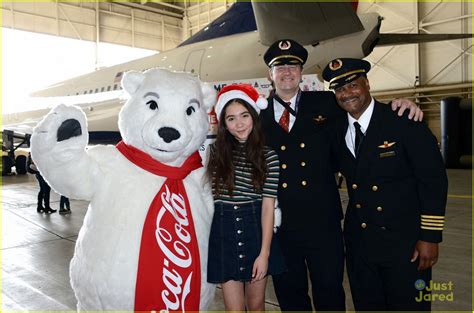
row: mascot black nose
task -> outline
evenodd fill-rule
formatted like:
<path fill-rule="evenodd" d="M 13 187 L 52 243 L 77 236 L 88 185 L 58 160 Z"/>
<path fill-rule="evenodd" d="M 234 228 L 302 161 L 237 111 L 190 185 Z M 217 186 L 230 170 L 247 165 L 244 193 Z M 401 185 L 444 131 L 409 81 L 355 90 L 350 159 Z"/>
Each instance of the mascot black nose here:
<path fill-rule="evenodd" d="M 158 130 L 159 137 L 160 136 L 166 143 L 170 143 L 170 142 L 179 138 L 180 138 L 180 134 L 176 129 L 168 127 L 163 127 Z"/>

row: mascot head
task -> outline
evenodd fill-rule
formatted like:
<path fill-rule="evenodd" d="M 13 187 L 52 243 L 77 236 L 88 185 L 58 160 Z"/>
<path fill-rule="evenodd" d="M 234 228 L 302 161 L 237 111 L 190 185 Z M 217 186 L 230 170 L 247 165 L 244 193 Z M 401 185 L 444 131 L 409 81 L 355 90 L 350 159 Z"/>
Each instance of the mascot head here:
<path fill-rule="evenodd" d="M 216 93 L 213 87 L 209 84 L 201 82 L 198 78 L 186 73 L 177 73 L 162 69 L 151 69 L 144 72 L 132 71 L 125 73 L 122 82 L 122 87 L 130 97 L 121 110 L 119 116 L 119 128 L 122 138 L 125 143 L 145 152 L 160 162 L 173 166 L 180 166 L 188 156 L 197 151 L 206 138 L 208 127 L 208 113 L 215 103 Z"/>

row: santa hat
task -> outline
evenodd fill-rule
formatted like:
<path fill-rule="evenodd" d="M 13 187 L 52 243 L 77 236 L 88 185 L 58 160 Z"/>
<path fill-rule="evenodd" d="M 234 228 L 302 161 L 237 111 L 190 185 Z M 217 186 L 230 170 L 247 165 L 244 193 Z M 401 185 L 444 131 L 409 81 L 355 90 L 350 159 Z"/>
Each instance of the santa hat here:
<path fill-rule="evenodd" d="M 225 105 L 231 100 L 235 99 L 239 99 L 243 100 L 251 105 L 259 115 L 260 110 L 267 108 L 267 100 L 263 97 L 261 97 L 255 88 L 250 85 L 246 84 L 235 84 L 226 86 L 221 89 L 217 96 L 217 102 L 215 106 L 215 112 L 218 119 L 220 118 L 221 112 Z"/>

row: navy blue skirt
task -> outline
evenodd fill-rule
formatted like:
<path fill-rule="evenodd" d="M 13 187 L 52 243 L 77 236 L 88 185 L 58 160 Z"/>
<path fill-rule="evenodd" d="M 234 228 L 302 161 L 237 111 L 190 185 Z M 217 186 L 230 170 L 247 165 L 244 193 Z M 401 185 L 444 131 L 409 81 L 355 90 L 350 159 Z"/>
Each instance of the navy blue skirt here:
<path fill-rule="evenodd" d="M 261 201 L 256 201 L 251 203 L 239 204 L 215 203 L 215 212 L 213 218 L 210 235 L 209 245 L 208 268 L 208 276 L 207 281 L 210 283 L 222 283 L 231 280 L 247 282 L 252 280 L 252 275 L 253 263 L 260 253 L 262 237 L 261 216 Z M 273 275 L 280 274 L 286 270 L 282 253 L 273 235 L 271 246 L 268 269 L 267 275 Z"/>

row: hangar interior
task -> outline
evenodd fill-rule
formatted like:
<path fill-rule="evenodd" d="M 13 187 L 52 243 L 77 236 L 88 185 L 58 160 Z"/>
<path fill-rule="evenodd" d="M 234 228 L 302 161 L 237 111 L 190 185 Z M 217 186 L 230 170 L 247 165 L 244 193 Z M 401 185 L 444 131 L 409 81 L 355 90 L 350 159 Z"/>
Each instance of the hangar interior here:
<path fill-rule="evenodd" d="M 234 1 L 176 1 L 102 1 L 98 2 L 80 1 L 2 2 L 3 27 L 96 42 L 104 42 L 158 51 L 165 51 L 173 48 L 203 28 L 230 7 Z M 423 108 L 431 129 L 441 142 L 439 122 L 440 99 L 452 96 L 472 98 L 472 39 L 468 39 L 393 46 L 376 47 L 366 59 L 371 62 L 373 67 L 369 75 L 373 95 L 380 101 L 389 101 L 395 97 L 405 97 L 413 100 Z M 358 13 L 378 12 L 383 18 L 381 32 L 388 33 L 432 34 L 441 33 L 469 33 L 472 29 L 472 3 L 468 1 L 423 1 L 395 2 L 361 1 L 358 5 Z"/>
<path fill-rule="evenodd" d="M 224 12 L 233 4 L 233 0 L 211 1 L 182 1 L 137 0 L 136 1 L 43 1 L 39 2 L 11 1 L 2 1 L 2 27 L 94 42 L 104 42 L 159 51 L 169 50 L 199 31 Z M 63 249 L 73 254 L 73 244 L 87 206 L 83 201 L 72 201 L 72 206 L 79 212 L 64 223 L 51 218 L 36 219 L 34 211 L 36 181 L 30 177 L 20 178 L 26 187 L 26 198 L 17 196 L 13 177 L 3 178 L 2 190 L 3 222 L 2 228 L 4 240 L 2 273 L 4 282 L 3 289 L 3 309 L 22 310 L 74 310 L 74 300 L 68 288 L 67 295 L 57 290 L 67 285 L 67 261 L 59 251 Z M 441 143 L 440 100 L 449 97 L 462 97 L 472 109 L 472 38 L 460 40 L 382 47 L 377 47 L 366 59 L 372 63 L 372 69 L 369 75 L 372 93 L 379 101 L 386 102 L 396 97 L 403 97 L 411 99 L 421 106 L 430 127 Z M 472 1 L 427 1 L 385 2 L 373 0 L 359 2 L 358 13 L 377 12 L 384 18 L 381 32 L 390 33 L 434 34 L 439 33 L 469 33 L 473 31 L 472 18 Z M 439 265 L 445 272 L 437 278 L 442 281 L 454 280 L 457 287 L 454 310 L 467 311 L 472 308 L 471 275 L 471 204 L 472 200 L 471 171 L 450 171 L 450 182 L 460 188 L 451 190 L 449 202 L 453 213 L 447 224 L 449 230 L 448 247 L 441 253 L 450 255 Z M 268 310 L 278 310 L 274 294 L 270 291 L 266 304 Z M 453 303 L 444 302 L 434 305 L 435 310 L 453 310 Z M 45 251 L 54 251 L 50 256 L 58 259 L 57 264 L 49 264 L 46 259 Z M 41 256 L 36 265 L 30 266 L 32 252 Z M 213 309 L 222 310 L 221 304 L 214 304 Z M 13 234 L 21 231 L 20 237 Z M 59 201 L 55 195 L 53 201 Z M 39 281 L 46 280 L 46 285 Z"/>

